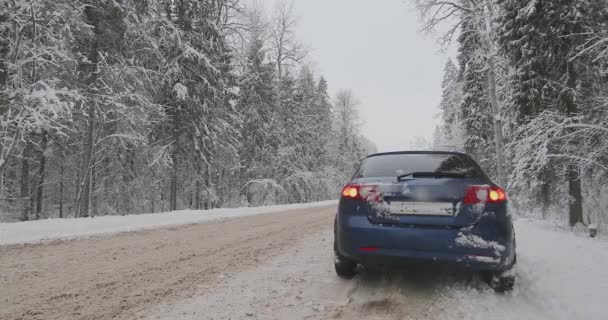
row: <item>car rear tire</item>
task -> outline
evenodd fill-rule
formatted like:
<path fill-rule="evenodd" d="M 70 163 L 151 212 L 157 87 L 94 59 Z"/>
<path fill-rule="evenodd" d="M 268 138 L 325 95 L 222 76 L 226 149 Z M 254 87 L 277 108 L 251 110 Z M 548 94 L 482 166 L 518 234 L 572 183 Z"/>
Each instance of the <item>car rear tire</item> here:
<path fill-rule="evenodd" d="M 502 293 L 507 292 L 513 290 L 515 282 L 515 268 L 517 261 L 517 256 L 514 252 L 512 264 L 507 270 L 499 272 L 487 272 L 482 274 L 483 278 L 494 291 L 498 293 Z M 514 251 L 516 246 L 515 239 L 513 239 L 513 249 Z"/>
<path fill-rule="evenodd" d="M 346 279 L 351 279 L 356 275 L 357 271 L 357 263 L 339 254 L 336 241 L 337 235 L 337 225 L 334 219 L 334 244 L 333 242 L 334 250 L 334 263 L 336 274 L 340 277 Z"/>
<path fill-rule="evenodd" d="M 511 274 L 499 273 L 497 274 L 493 274 L 489 282 L 490 287 L 497 293 L 502 293 L 510 291 L 513 289 L 515 282 L 515 276 Z"/>
<path fill-rule="evenodd" d="M 357 263 L 346 258 L 342 256 L 335 252 L 334 264 L 336 273 L 339 277 L 346 279 L 351 279 L 356 275 L 357 271 Z"/>
<path fill-rule="evenodd" d="M 515 274 L 514 269 L 515 267 L 516 257 L 514 257 L 514 261 L 510 268 L 504 271 L 498 272 L 486 272 L 482 274 L 484 280 L 494 291 L 498 293 L 502 293 L 510 291 L 513 289 L 515 282 Z"/>

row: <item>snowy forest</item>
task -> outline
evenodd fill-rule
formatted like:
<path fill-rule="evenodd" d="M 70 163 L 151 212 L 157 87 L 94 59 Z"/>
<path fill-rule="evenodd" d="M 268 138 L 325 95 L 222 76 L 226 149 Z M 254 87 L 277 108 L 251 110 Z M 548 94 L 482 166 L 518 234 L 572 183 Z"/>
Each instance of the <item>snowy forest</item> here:
<path fill-rule="evenodd" d="M 61 217 L 80 217 L 304 202 L 335 198 L 342 183 L 348 179 L 358 161 L 375 148 L 361 133 L 355 93 L 343 89 L 330 98 L 327 81 L 309 63 L 307 46 L 296 35 L 297 20 L 289 3 L 279 3 L 270 14 L 246 6 L 238 0 L 10 0 L 0 2 L 0 220 L 12 221 Z M 446 62 L 442 85 L 441 120 L 433 139 L 433 149 L 462 151 L 472 155 L 497 182 L 508 189 L 514 208 L 574 225 L 578 223 L 608 225 L 608 14 L 608 0 L 414 0 L 425 31 L 437 37 L 445 47 L 457 47 L 456 59 Z"/>
<path fill-rule="evenodd" d="M 608 225 L 608 108 L 608 0 L 416 0 L 417 7 L 422 16 L 424 30 L 436 36 L 447 46 L 454 45 L 458 51 L 455 61 L 448 61 L 445 66 L 441 107 L 441 125 L 437 127 L 433 143 L 435 148 L 463 151 L 473 155 L 486 171 L 509 190 L 512 205 L 523 211 L 574 226 L 578 223 Z"/>
<path fill-rule="evenodd" d="M 247 206 L 313 201 L 335 198 L 341 185 L 352 173 L 354 164 L 375 147 L 359 133 L 356 96 L 349 90 L 338 91 L 335 97 L 328 96 L 328 82 L 307 63 L 307 46 L 299 41 L 295 33 L 297 21 L 290 5 L 278 4 L 271 15 L 246 7 L 236 0 L 6 0 L 0 3 L 0 213 L 3 221 L 158 212 L 183 209 Z"/>

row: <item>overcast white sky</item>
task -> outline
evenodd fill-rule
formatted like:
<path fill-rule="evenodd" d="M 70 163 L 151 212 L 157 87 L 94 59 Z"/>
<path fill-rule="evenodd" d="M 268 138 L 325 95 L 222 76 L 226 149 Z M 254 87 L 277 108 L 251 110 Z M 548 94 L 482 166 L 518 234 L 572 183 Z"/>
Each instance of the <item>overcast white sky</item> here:
<path fill-rule="evenodd" d="M 448 55 L 439 52 L 440 48 L 434 38 L 421 34 L 417 15 L 410 2 L 403 0 L 294 0 L 294 12 L 298 19 L 298 38 L 311 48 L 310 58 L 317 70 L 323 74 L 328 81 L 332 95 L 340 89 L 347 88 L 351 89 L 360 102 L 360 116 L 364 120 L 363 133 L 378 146 L 379 151 L 387 151 L 408 149 L 411 142 L 417 135 L 431 140 L 437 120 L 438 106 L 440 100 L 442 72 Z M 259 0 L 270 12 L 277 0 Z"/>

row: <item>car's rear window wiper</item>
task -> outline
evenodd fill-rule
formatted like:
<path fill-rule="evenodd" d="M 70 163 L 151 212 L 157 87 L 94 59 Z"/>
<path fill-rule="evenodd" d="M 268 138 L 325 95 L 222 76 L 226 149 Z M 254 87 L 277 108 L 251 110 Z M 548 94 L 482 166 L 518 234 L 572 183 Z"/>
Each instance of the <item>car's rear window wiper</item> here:
<path fill-rule="evenodd" d="M 413 172 L 405 174 L 404 174 L 397 176 L 397 180 L 399 181 L 406 177 L 411 176 L 415 178 L 416 177 L 446 177 L 463 178 L 466 176 L 464 173 L 446 172 Z"/>

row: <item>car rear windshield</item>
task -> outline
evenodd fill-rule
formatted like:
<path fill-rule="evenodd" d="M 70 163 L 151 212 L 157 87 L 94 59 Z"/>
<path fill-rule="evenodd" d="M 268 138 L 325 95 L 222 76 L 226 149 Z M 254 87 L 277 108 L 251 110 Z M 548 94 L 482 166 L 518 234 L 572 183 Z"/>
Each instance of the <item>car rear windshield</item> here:
<path fill-rule="evenodd" d="M 472 158 L 464 155 L 436 153 L 410 154 L 389 154 L 373 156 L 365 159 L 362 163 L 356 174 L 357 178 L 374 177 L 396 177 L 407 174 L 418 172 L 422 172 L 442 174 L 461 174 L 466 178 L 488 178 L 483 171 Z"/>

